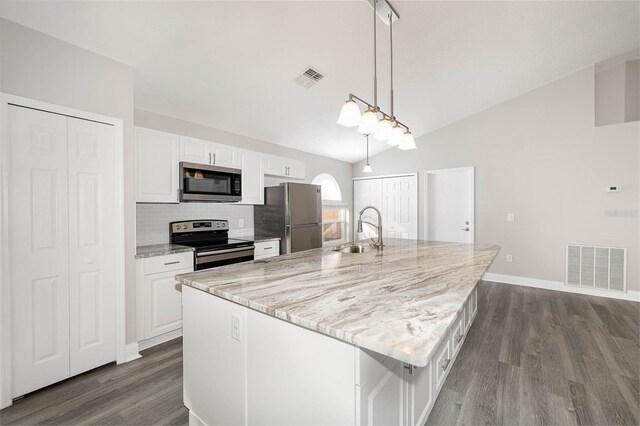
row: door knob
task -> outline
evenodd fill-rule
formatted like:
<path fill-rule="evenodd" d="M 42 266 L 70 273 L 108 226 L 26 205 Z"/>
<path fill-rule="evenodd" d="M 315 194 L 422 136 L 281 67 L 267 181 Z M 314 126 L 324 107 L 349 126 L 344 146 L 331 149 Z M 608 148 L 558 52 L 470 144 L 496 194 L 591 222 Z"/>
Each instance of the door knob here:
<path fill-rule="evenodd" d="M 470 229 L 471 228 L 467 227 L 465 228 L 461 228 L 461 230 L 466 231 L 468 232 Z"/>

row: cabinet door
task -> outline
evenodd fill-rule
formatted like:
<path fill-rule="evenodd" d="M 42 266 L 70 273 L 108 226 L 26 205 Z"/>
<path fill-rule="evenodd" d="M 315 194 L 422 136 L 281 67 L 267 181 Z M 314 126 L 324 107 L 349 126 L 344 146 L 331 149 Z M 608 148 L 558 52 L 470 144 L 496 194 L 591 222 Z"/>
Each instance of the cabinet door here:
<path fill-rule="evenodd" d="M 305 163 L 300 161 L 292 160 L 288 160 L 286 167 L 288 167 L 286 171 L 287 172 L 287 176 L 292 178 L 304 180 L 305 178 Z"/>
<path fill-rule="evenodd" d="M 367 378 L 360 386 L 360 424 L 373 425 L 400 425 L 405 424 L 406 410 L 406 382 L 404 376 L 404 366 L 402 362 L 395 360 L 391 358 L 387 358 L 384 363 L 384 368 L 380 368 L 372 375 Z"/>
<path fill-rule="evenodd" d="M 242 176 L 242 199 L 241 204 L 264 204 L 264 175 L 262 167 L 262 157 L 257 153 L 249 151 L 241 151 L 240 153 Z"/>
<path fill-rule="evenodd" d="M 225 145 L 211 144 L 212 160 L 212 164 L 223 167 L 237 168 L 240 167 L 239 151 L 235 148 L 230 146 Z"/>
<path fill-rule="evenodd" d="M 179 143 L 178 136 L 149 129 L 136 128 L 136 202 L 171 203 L 178 203 L 179 169 Z"/>
<path fill-rule="evenodd" d="M 114 201 L 116 197 L 115 172 L 114 128 L 110 125 L 84 120 L 68 118 L 68 131 L 69 215 L 69 230 L 70 342 L 70 374 L 75 375 L 116 360 L 116 293 L 115 289 L 116 275 L 116 209 Z"/>
<path fill-rule="evenodd" d="M 420 426 L 424 425 L 434 402 L 434 395 L 433 370 L 430 362 L 426 367 L 413 367 L 409 369 L 405 369 L 405 375 L 408 387 L 408 404 L 409 414 L 408 421 L 411 425 Z"/>
<path fill-rule="evenodd" d="M 145 297 L 145 340 L 182 327 L 181 288 L 179 284 L 174 277 L 179 274 L 191 272 L 191 269 L 164 272 L 150 275 L 146 275 L 144 279 Z"/>
<path fill-rule="evenodd" d="M 268 175 L 277 176 L 285 176 L 285 159 L 280 157 L 268 156 L 263 156 L 263 163 L 264 173 Z"/>
<path fill-rule="evenodd" d="M 10 217 L 9 236 L 11 258 L 12 312 L 12 333 L 14 337 L 12 348 L 12 397 L 20 396 L 69 377 L 69 254 L 67 117 L 9 105 L 8 110 L 8 137 L 10 145 L 7 174 L 10 180 L 8 187 L 8 205 Z"/>
<path fill-rule="evenodd" d="M 204 164 L 211 164 L 212 158 L 211 143 L 207 141 L 181 136 L 180 139 L 180 161 L 190 162 Z"/>

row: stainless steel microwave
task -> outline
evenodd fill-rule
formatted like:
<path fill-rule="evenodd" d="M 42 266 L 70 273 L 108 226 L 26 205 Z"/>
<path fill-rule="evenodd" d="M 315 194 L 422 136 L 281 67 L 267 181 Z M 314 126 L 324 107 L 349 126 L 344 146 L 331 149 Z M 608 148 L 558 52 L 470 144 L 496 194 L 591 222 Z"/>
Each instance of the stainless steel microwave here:
<path fill-rule="evenodd" d="M 241 201 L 241 170 L 237 169 L 187 162 L 180 162 L 180 168 L 179 172 L 180 180 L 180 201 L 219 202 L 237 202 Z"/>

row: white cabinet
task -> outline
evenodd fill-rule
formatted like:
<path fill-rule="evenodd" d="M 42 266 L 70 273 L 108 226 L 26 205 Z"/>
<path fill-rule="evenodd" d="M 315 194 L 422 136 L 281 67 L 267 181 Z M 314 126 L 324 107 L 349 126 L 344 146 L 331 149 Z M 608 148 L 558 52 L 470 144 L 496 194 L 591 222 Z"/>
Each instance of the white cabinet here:
<path fill-rule="evenodd" d="M 435 401 L 435 390 L 433 384 L 433 371 L 431 362 L 424 367 L 415 367 L 405 366 L 405 378 L 407 385 L 407 404 L 408 414 L 407 423 L 416 426 L 421 426 L 425 424 L 431 409 Z"/>
<path fill-rule="evenodd" d="M 305 164 L 304 162 L 286 158 L 274 156 L 264 156 L 263 161 L 264 173 L 267 175 L 304 180 L 306 175 Z"/>
<path fill-rule="evenodd" d="M 255 242 L 255 250 L 254 259 L 257 260 L 277 256 L 280 254 L 279 247 L 281 241 L 275 241 Z"/>
<path fill-rule="evenodd" d="M 138 339 L 145 340 L 154 338 L 178 329 L 182 328 L 181 286 L 175 279 L 175 275 L 193 272 L 193 254 L 189 252 L 152 257 L 144 259 L 138 259 L 138 294 L 142 296 L 143 301 L 139 306 L 139 316 L 142 320 L 141 325 L 141 335 Z"/>
<path fill-rule="evenodd" d="M 180 136 L 180 161 L 192 162 L 202 164 L 206 164 L 215 165 L 223 167 L 238 168 L 240 165 L 240 155 L 239 150 L 234 147 L 215 143 L 185 136 Z"/>
<path fill-rule="evenodd" d="M 263 165 L 261 155 L 255 152 L 242 150 L 239 154 L 242 173 L 242 199 L 241 204 L 264 204 L 264 180 Z"/>
<path fill-rule="evenodd" d="M 179 158 L 179 136 L 154 130 L 136 127 L 135 131 L 136 145 L 136 202 L 165 203 L 178 203 L 179 178 L 178 174 Z"/>

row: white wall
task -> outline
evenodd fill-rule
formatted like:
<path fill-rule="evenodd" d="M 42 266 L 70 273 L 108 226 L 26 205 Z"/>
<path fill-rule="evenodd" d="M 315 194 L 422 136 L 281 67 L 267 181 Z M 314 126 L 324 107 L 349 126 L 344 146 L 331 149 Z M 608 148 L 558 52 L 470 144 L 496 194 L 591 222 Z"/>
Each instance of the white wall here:
<path fill-rule="evenodd" d="M 133 120 L 133 69 L 126 65 L 4 19 L 0 18 L 0 91 L 15 95 L 122 119 L 124 126 L 124 182 L 133 182 L 134 177 Z M 126 327 L 126 342 L 136 341 L 135 300 L 135 214 L 134 185 L 125 185 L 125 221 Z"/>
<path fill-rule="evenodd" d="M 388 150 L 369 159 L 376 175 L 420 171 L 420 184 L 424 182 L 424 170 L 468 166 L 476 166 L 476 243 L 501 244 L 502 250 L 489 270 L 494 273 L 564 282 L 564 253 L 566 243 L 577 243 L 628 247 L 628 290 L 640 290 L 639 275 L 639 145 L 640 125 L 636 122 L 594 127 L 594 69 L 590 67 L 421 137 L 417 138 L 418 149 L 414 151 Z M 422 186 L 420 190 L 420 235 L 423 235 L 424 199 Z M 605 193 L 605 187 L 614 184 L 624 187 L 621 193 Z M 353 165 L 354 176 L 362 176 L 363 161 Z M 516 222 L 506 223 L 507 212 L 515 213 Z M 506 263 L 505 254 L 513 254 L 513 263 Z"/>

